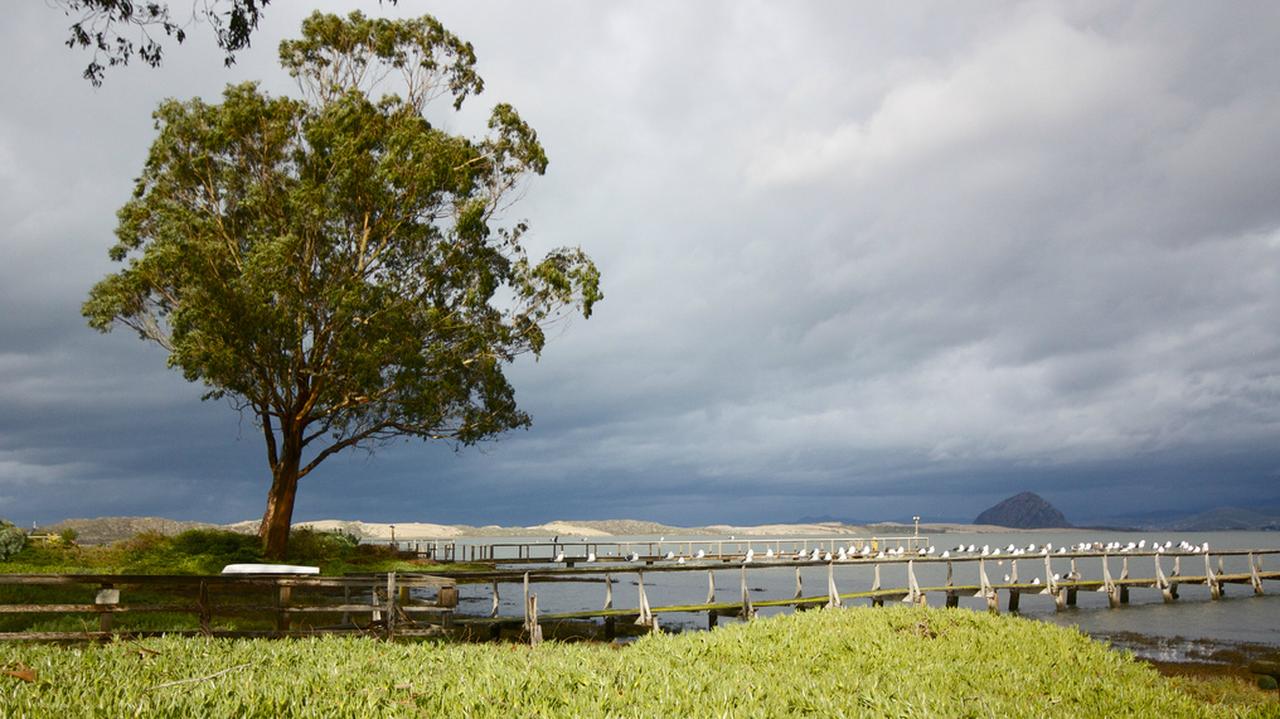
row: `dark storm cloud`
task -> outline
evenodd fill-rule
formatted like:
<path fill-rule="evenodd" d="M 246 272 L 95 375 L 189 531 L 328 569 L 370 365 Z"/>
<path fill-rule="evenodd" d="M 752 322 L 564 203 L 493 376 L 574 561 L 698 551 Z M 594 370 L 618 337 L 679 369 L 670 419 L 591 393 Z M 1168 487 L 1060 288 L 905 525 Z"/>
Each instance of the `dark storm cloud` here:
<path fill-rule="evenodd" d="M 470 522 L 535 522 L 559 516 L 638 516 L 679 523 L 787 520 L 807 513 L 872 518 L 918 513 L 964 519 L 1013 491 L 1038 489 L 1076 519 L 1140 500 L 1153 509 L 1276 500 L 1280 335 L 1272 319 L 1280 308 L 1280 210 L 1273 198 L 1280 181 L 1280 93 L 1274 4 L 994 3 L 958 11 L 947 4 L 884 8 L 840 4 L 553 4 L 440 6 L 442 21 L 475 45 L 488 90 L 442 126 L 476 133 L 491 103 L 511 101 L 541 134 L 552 164 L 508 218 L 531 220 L 533 249 L 582 244 L 601 264 L 607 297 L 593 318 L 556 329 L 544 358 L 520 360 L 510 373 L 535 426 L 475 450 L 405 444 L 334 460 L 303 482 L 297 516 Z M 46 520 L 68 515 L 138 513 L 229 520 L 259 515 L 266 474 L 254 427 L 165 369 L 163 355 L 119 331 L 105 338 L 85 328 L 77 310 L 89 286 L 107 271 L 114 211 L 127 197 L 151 139 L 150 111 L 163 96 L 215 98 L 225 83 L 259 78 L 273 92 L 291 91 L 273 52 L 311 5 L 273 6 L 253 46 L 229 71 L 199 31 L 158 70 L 119 68 L 96 92 L 78 78 L 86 57 L 61 47 L 64 18 L 38 3 L 17 12 L 2 32 L 9 61 L 0 80 L 0 212 L 7 259 L 0 267 L 0 515 Z"/>

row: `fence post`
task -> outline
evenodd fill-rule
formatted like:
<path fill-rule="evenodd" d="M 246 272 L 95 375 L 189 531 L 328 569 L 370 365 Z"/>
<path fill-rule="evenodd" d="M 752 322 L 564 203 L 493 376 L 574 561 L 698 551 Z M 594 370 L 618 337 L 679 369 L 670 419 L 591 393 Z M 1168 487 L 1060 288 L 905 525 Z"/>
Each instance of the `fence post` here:
<path fill-rule="evenodd" d="M 746 578 L 746 565 L 744 564 L 741 568 L 742 617 L 745 621 L 753 619 L 755 615 L 755 611 L 750 601 Z"/>
<path fill-rule="evenodd" d="M 276 630 L 280 632 L 289 632 L 291 624 L 291 618 L 286 610 L 291 601 L 292 591 L 292 587 L 278 582 L 277 601 L 277 613 Z"/>
<path fill-rule="evenodd" d="M 99 632 L 111 632 L 113 627 L 113 614 L 114 606 L 118 604 L 120 593 L 118 589 L 114 589 L 112 583 L 102 583 L 95 597 L 95 604 L 99 610 Z"/>
<path fill-rule="evenodd" d="M 393 571 L 388 573 L 387 578 L 387 608 L 385 625 L 387 638 L 391 638 L 394 634 L 397 616 L 398 594 L 396 587 L 396 573 Z"/>
<path fill-rule="evenodd" d="M 836 587 L 834 576 L 834 562 L 828 562 L 828 598 L 827 607 L 842 607 L 842 602 L 839 593 Z"/>

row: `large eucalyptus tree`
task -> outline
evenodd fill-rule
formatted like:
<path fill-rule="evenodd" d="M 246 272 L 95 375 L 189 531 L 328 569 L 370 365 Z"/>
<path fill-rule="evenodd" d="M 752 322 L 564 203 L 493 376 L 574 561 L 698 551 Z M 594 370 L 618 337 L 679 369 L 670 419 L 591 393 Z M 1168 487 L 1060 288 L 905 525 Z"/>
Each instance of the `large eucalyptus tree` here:
<path fill-rule="evenodd" d="M 543 173 L 548 161 L 535 133 L 508 104 L 493 107 L 484 137 L 459 137 L 433 126 L 424 113 L 449 99 L 454 109 L 483 89 L 472 48 L 429 17 L 400 21 L 315 14 L 304 21 L 300 39 L 281 43 L 280 60 L 302 89 L 301 99 L 269 96 L 252 83 L 227 87 L 220 103 L 165 101 L 154 114 L 158 133 L 130 201 L 121 210 L 111 257 L 125 266 L 96 284 L 82 310 L 91 326 L 105 332 L 122 323 L 169 352 L 168 364 L 209 388 L 205 398 L 228 398 L 260 425 L 272 479 L 260 532 L 267 556 L 280 557 L 285 551 L 298 482 L 332 454 L 405 436 L 473 443 L 531 422 L 518 406 L 503 370 L 518 354 L 543 350 L 546 324 L 575 311 L 588 318 L 601 295 L 597 268 L 579 248 L 559 249 L 531 262 L 521 245 L 524 223 L 500 227 L 500 217 L 528 176 Z"/>

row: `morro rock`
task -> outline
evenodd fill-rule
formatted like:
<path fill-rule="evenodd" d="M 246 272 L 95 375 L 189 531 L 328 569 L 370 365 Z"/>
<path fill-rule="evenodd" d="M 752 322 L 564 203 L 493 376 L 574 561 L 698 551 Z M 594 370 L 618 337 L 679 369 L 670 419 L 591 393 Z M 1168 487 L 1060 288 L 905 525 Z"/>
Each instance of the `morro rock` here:
<path fill-rule="evenodd" d="M 1021 529 L 1044 528 L 1064 528 L 1072 526 L 1061 512 L 1035 493 L 1023 492 L 1006 499 L 981 513 L 975 520 L 976 524 L 996 525 Z"/>

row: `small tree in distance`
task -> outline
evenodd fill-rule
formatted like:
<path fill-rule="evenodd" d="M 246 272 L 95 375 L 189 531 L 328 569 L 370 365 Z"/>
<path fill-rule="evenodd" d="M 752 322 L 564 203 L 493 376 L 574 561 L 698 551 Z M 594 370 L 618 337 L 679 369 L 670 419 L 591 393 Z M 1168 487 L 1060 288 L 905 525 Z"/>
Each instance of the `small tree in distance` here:
<path fill-rule="evenodd" d="M 204 398 L 227 398 L 254 417 L 263 434 L 272 480 L 260 531 L 266 556 L 279 559 L 285 552 L 298 482 L 334 453 L 353 447 L 373 448 L 394 438 L 449 439 L 465 446 L 529 423 L 502 371 L 518 354 L 543 350 L 546 324 L 575 311 L 588 318 L 601 295 L 598 270 L 579 248 L 558 249 L 533 263 L 521 245 L 524 223 L 498 228 L 498 213 L 510 204 L 527 176 L 544 172 L 548 161 L 535 133 L 508 104 L 493 107 L 487 136 L 475 139 L 449 134 L 430 124 L 424 114 L 433 99 L 449 96 L 455 109 L 483 88 L 472 49 L 429 17 L 399 21 L 314 14 L 304 21 L 300 39 L 281 43 L 281 62 L 303 89 L 303 100 L 268 96 L 251 83 L 227 87 L 220 103 L 164 101 L 154 115 L 158 132 L 131 200 L 121 209 L 112 259 L 128 264 L 95 285 L 82 309 L 90 325 L 104 332 L 121 323 L 169 351 L 168 364 L 210 388 Z"/>

